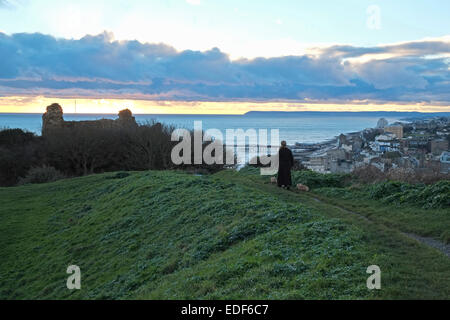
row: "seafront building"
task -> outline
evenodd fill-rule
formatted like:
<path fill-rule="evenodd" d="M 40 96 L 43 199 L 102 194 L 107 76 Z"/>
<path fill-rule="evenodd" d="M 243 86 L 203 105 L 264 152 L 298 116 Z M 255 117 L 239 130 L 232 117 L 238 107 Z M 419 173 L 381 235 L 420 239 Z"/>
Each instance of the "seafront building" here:
<path fill-rule="evenodd" d="M 450 152 L 449 148 L 450 136 L 450 117 L 443 117 L 435 119 L 417 120 L 410 123 L 397 123 L 390 126 L 385 119 L 380 119 L 375 129 L 366 129 L 361 132 L 349 134 L 342 134 L 337 138 L 335 146 L 317 150 L 306 157 L 299 159 L 305 167 L 317 172 L 326 173 L 348 173 L 359 167 L 371 165 L 383 171 L 393 168 L 404 168 L 425 171 L 436 171 L 438 167 L 442 173 L 449 173 L 450 167 Z"/>
<path fill-rule="evenodd" d="M 403 137 L 403 126 L 399 125 L 395 125 L 391 126 L 388 126 L 384 128 L 384 131 L 387 133 L 391 133 L 395 135 L 397 139 L 402 139 Z"/>

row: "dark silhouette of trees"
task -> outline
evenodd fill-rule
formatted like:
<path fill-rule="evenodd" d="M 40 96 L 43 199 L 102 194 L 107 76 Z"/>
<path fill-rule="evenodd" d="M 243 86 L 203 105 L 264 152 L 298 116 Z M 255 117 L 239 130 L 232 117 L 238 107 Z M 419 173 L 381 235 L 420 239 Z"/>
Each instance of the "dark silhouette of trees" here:
<path fill-rule="evenodd" d="M 126 125 L 103 127 L 91 124 L 54 128 L 42 137 L 17 129 L 0 131 L 0 186 L 11 186 L 16 184 L 20 181 L 43 181 L 47 175 L 51 181 L 58 177 L 71 177 L 105 172 L 122 171 L 163 170 L 169 169 L 196 170 L 215 172 L 224 168 L 223 164 L 194 164 L 194 154 L 193 147 L 191 156 L 192 164 L 174 165 L 171 159 L 172 149 L 179 141 L 171 141 L 172 133 L 176 128 L 153 122 L 140 125 Z M 210 142 L 205 142 L 203 146 L 203 151 Z M 191 139 L 195 135 L 191 131 Z M 227 154 L 224 148 L 223 155 Z M 190 145 L 194 145 L 192 140 Z"/>
<path fill-rule="evenodd" d="M 34 166 L 39 165 L 42 159 L 41 138 L 36 136 L 32 133 L 24 131 L 20 129 L 7 129 L 0 131 L 0 185 L 5 186 L 11 186 L 16 184 L 19 177 L 23 176 Z"/>

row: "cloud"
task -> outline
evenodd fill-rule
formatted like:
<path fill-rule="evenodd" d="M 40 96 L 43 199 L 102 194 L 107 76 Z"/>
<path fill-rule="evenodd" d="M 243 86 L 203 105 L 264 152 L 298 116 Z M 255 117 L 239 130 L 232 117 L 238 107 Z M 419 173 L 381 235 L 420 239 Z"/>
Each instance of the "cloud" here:
<path fill-rule="evenodd" d="M 352 101 L 450 104 L 450 72 L 449 68 L 450 38 L 435 39 L 372 47 L 334 46 L 313 50 L 314 54 L 266 58 L 231 60 L 227 54 L 216 48 L 206 51 L 178 51 L 166 44 L 153 44 L 134 41 L 115 41 L 112 34 L 106 32 L 95 36 L 86 36 L 78 40 L 60 39 L 38 33 L 6 35 L 0 32 L 0 96 L 29 95 L 41 95 L 67 97 L 82 97 L 194 101 L 252 101 L 345 102 Z"/>

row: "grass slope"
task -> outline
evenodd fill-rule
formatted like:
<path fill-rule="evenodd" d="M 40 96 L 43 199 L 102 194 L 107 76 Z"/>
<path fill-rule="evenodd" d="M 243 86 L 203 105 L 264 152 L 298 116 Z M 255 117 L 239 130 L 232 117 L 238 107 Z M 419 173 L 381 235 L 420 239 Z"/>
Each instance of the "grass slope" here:
<path fill-rule="evenodd" d="M 450 244 L 450 181 L 446 180 L 430 185 L 419 184 L 413 185 L 400 182 L 391 181 L 369 184 L 351 183 L 348 175 L 321 174 L 305 171 L 300 171 L 293 174 L 296 182 L 303 183 L 310 185 L 315 196 L 328 202 L 362 214 L 375 221 L 400 230 L 407 233 L 413 233 L 427 237 L 431 237 Z"/>
<path fill-rule="evenodd" d="M 266 299 L 301 299 L 450 298 L 450 260 L 436 251 L 379 226 L 341 212 L 334 207 L 312 201 L 309 197 L 279 190 L 253 175 L 228 171 L 209 176 L 200 177 L 178 172 L 151 172 L 97 175 L 45 184 L 0 189 L 0 299 L 186 299 Z M 366 289 L 366 268 L 374 263 L 382 268 L 382 290 L 374 292 Z M 82 291 L 69 291 L 66 287 L 66 267 L 73 264 L 80 266 L 82 274 Z"/>

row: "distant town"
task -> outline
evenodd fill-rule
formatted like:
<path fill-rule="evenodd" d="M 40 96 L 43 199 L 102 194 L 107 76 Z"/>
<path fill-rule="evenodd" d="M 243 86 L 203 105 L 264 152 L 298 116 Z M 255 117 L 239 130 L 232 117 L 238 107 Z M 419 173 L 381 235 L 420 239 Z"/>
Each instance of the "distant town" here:
<path fill-rule="evenodd" d="M 450 117 L 435 117 L 428 119 L 418 119 L 407 122 L 397 122 L 390 124 L 383 118 L 379 120 L 376 128 L 366 129 L 360 132 L 341 134 L 337 139 L 320 144 L 302 144 L 298 143 L 292 147 L 296 160 L 300 161 L 307 168 L 317 172 L 326 173 L 348 173 L 359 167 L 371 165 L 385 172 L 391 169 L 402 168 L 415 171 L 450 173 L 450 154 L 449 150 L 450 134 Z"/>

